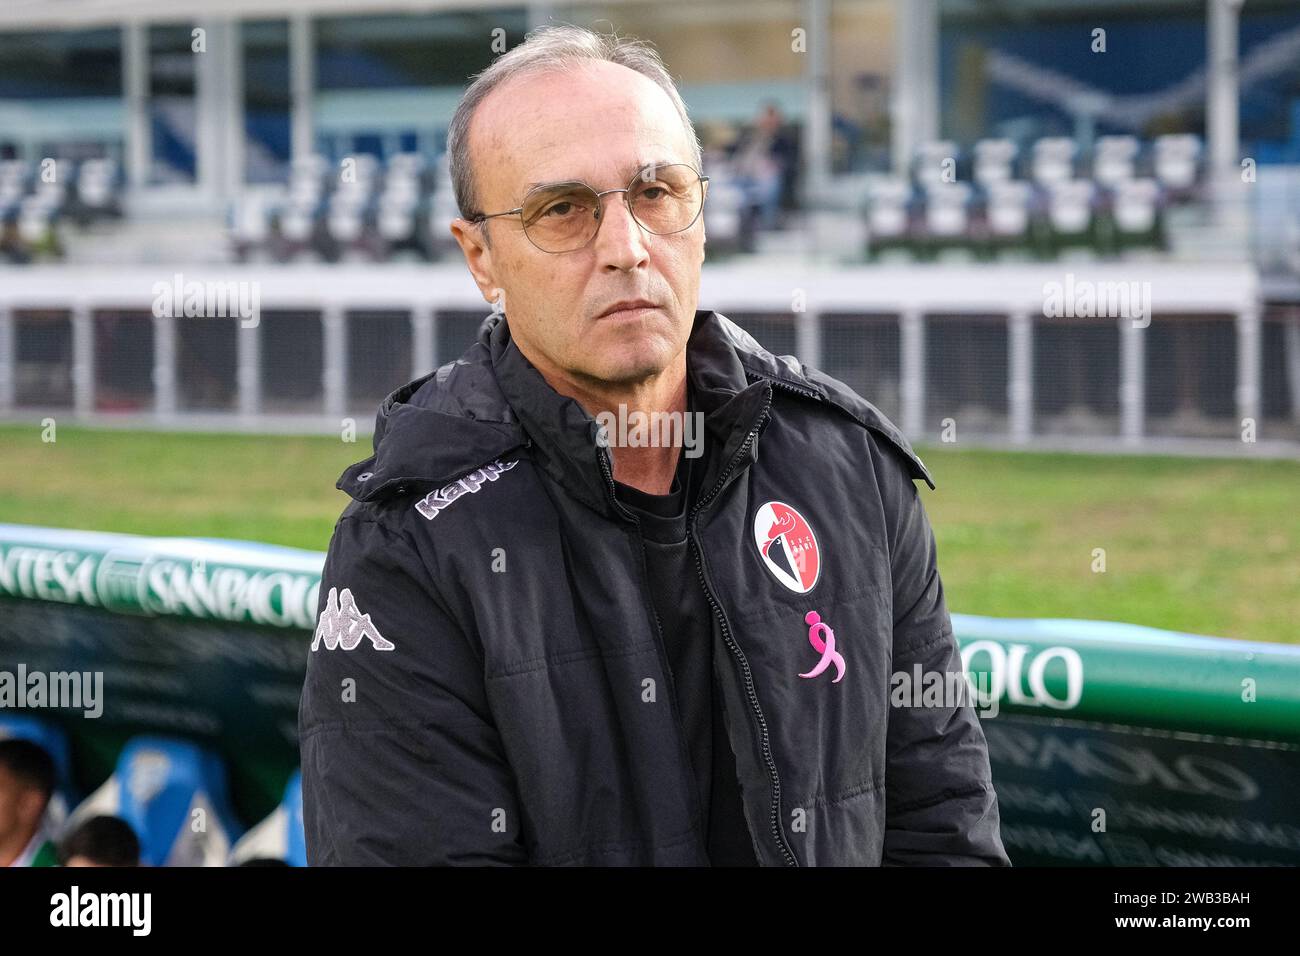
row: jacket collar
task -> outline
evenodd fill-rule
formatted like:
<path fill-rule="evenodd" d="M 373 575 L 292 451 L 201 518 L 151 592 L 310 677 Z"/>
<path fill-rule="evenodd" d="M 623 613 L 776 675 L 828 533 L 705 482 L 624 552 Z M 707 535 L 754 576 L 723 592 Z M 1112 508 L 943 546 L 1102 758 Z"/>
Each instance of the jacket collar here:
<path fill-rule="evenodd" d="M 539 464 L 572 494 L 600 512 L 612 515 L 612 458 L 597 442 L 599 424 L 576 400 L 556 392 L 512 340 L 505 315 L 489 318 L 484 326 L 499 386 L 533 442 Z M 770 385 L 760 380 L 750 384 L 733 349 L 727 347 L 721 323 L 727 321 L 715 312 L 697 311 L 687 350 L 687 373 L 692 385 L 692 410 L 705 413 L 702 441 L 705 468 L 702 489 L 710 489 L 755 426 L 770 399 Z M 754 458 L 753 448 L 732 470 L 735 474 Z"/>
<path fill-rule="evenodd" d="M 458 359 L 393 391 L 381 404 L 375 421 L 374 454 L 344 471 L 336 486 L 358 501 L 367 501 L 422 485 L 442 486 L 518 448 L 530 449 L 541 466 L 572 495 L 603 514 L 617 514 L 606 469 L 608 450 L 597 445 L 598 422 L 575 400 L 555 391 L 515 345 L 504 312 L 485 317 L 473 345 Z M 716 492 L 757 458 L 758 435 L 765 426 L 774 387 L 833 405 L 866 427 L 876 430 L 904 451 L 914 476 L 933 484 L 928 473 L 896 428 L 871 405 L 837 381 L 805 367 L 791 356 L 774 356 L 720 312 L 698 310 L 687 346 L 687 370 L 692 386 L 693 409 L 705 413 L 704 447 L 705 474 L 700 493 Z"/>

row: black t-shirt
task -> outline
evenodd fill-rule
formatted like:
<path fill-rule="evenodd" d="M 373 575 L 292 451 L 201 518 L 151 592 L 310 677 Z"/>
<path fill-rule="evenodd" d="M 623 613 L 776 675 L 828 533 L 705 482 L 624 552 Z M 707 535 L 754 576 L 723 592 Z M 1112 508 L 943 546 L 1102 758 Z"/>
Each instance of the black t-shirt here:
<path fill-rule="evenodd" d="M 669 494 L 651 495 L 616 480 L 617 499 L 640 519 L 652 597 L 658 612 L 674 690 L 687 739 L 705 820 L 709 860 L 713 866 L 754 866 L 758 865 L 744 818 L 734 755 L 723 722 L 721 696 L 713 677 L 712 658 L 714 618 L 703 589 L 688 538 L 687 515 L 698 494 L 698 485 L 704 471 L 702 458 L 690 458 L 679 449 L 677 470 Z"/>

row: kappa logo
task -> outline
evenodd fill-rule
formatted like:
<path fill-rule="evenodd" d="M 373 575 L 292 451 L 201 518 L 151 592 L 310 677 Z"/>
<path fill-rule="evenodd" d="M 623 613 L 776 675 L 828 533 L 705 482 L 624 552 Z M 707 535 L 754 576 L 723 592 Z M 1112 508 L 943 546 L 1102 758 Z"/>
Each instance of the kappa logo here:
<path fill-rule="evenodd" d="M 473 471 L 457 480 L 428 495 L 415 504 L 415 509 L 428 520 L 432 520 L 442 510 L 455 500 L 465 494 L 478 492 L 485 482 L 497 480 L 500 475 L 516 466 L 518 461 L 503 463 L 498 460 Z"/>
<path fill-rule="evenodd" d="M 762 505 L 755 514 L 753 532 L 756 545 L 765 565 L 777 580 L 792 591 L 802 594 L 809 592 L 817 583 L 820 573 L 820 556 L 818 544 L 810 525 L 796 509 L 782 502 L 772 501 Z"/>
<path fill-rule="evenodd" d="M 350 590 L 345 587 L 340 593 L 337 588 L 331 587 L 328 593 L 326 605 L 320 615 L 311 648 L 314 653 L 322 642 L 327 650 L 333 650 L 339 647 L 348 652 L 358 646 L 363 638 L 369 638 L 376 650 L 389 651 L 394 649 L 394 645 L 384 638 L 372 621 L 369 614 L 361 613 Z"/>

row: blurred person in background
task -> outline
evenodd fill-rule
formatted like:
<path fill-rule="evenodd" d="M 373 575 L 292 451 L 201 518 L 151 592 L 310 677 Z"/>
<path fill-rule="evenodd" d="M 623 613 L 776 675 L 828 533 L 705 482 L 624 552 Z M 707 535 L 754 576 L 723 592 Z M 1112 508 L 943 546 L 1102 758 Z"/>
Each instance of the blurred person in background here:
<path fill-rule="evenodd" d="M 99 815 L 87 819 L 63 838 L 58 847 L 58 859 L 64 867 L 137 867 L 140 861 L 140 843 L 132 827 L 122 819 L 107 815 Z"/>
<path fill-rule="evenodd" d="M 742 133 L 732 148 L 731 157 L 736 185 L 742 190 L 750 207 L 757 210 L 759 228 L 769 231 L 774 230 L 779 226 L 779 216 L 788 178 L 793 174 L 797 146 L 784 130 L 784 120 L 776 103 L 768 102 L 753 124 Z"/>
<path fill-rule="evenodd" d="M 45 749 L 26 739 L 0 739 L 0 867 L 54 866 L 58 864 L 55 845 L 45 827 L 45 813 L 57 781 L 56 763 Z"/>

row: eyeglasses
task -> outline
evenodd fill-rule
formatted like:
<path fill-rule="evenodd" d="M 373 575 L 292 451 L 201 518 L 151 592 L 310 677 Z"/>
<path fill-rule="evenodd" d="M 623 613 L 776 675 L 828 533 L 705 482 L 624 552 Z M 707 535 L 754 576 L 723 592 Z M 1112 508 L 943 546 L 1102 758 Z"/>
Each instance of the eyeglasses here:
<path fill-rule="evenodd" d="M 636 173 L 626 188 L 597 191 L 581 181 L 568 181 L 536 186 L 526 194 L 520 206 L 504 212 L 474 215 L 467 220 L 476 223 L 500 216 L 520 214 L 525 235 L 539 250 L 554 254 L 576 251 L 588 245 L 595 237 L 603 220 L 603 196 L 622 192 L 632 218 L 643 228 L 654 234 L 665 235 L 680 232 L 692 226 L 702 211 L 708 176 L 702 176 L 689 164 L 651 164 Z"/>

